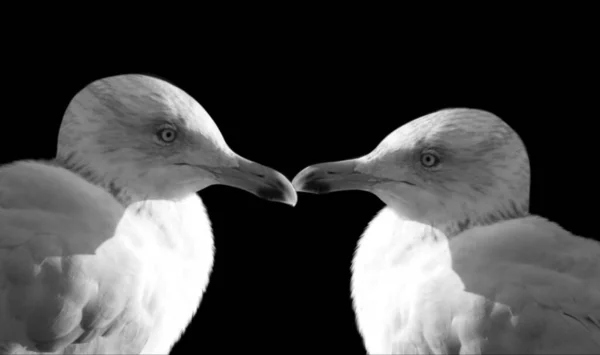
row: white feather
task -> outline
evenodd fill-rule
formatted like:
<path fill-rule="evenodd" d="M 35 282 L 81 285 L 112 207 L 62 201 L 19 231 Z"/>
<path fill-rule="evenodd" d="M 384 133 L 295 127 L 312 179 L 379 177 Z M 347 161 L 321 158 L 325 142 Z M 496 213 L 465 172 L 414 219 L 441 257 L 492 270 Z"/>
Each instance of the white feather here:
<path fill-rule="evenodd" d="M 360 189 L 375 193 L 387 206 L 370 223 L 360 240 L 352 266 L 352 295 L 359 329 L 369 354 L 497 354 L 502 353 L 527 354 L 600 354 L 600 243 L 573 235 L 556 224 L 529 214 L 529 161 L 525 147 L 517 134 L 503 121 L 489 112 L 471 109 L 447 109 L 427 115 L 405 124 L 387 136 L 375 150 L 360 158 L 314 165 L 303 170 L 293 180 L 298 191 L 315 192 Z"/>
<path fill-rule="evenodd" d="M 203 204 L 196 192 L 215 183 L 228 184 L 258 194 L 266 190 L 266 198 L 295 205 L 296 196 L 289 181 L 278 172 L 240 157 L 229 149 L 211 118 L 196 101 L 180 89 L 161 80 L 139 75 L 124 75 L 95 81 L 77 94 L 67 109 L 59 134 L 57 158 L 53 161 L 22 161 L 0 167 L 0 352 L 11 354 L 23 353 L 84 354 L 167 354 L 186 329 L 199 306 L 211 272 L 214 251 L 211 226 Z M 171 128 L 173 141 L 160 140 L 163 127 Z"/>

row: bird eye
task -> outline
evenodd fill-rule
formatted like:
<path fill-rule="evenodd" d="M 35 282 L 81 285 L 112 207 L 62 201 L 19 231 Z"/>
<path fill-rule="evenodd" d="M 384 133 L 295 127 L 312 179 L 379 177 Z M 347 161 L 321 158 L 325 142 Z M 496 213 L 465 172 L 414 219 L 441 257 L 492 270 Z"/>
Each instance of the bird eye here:
<path fill-rule="evenodd" d="M 431 153 L 425 153 L 421 155 L 421 159 L 420 160 L 422 165 L 427 168 L 431 168 L 436 166 L 440 163 L 440 159 L 435 155 Z"/>
<path fill-rule="evenodd" d="M 157 138 L 163 143 L 171 143 L 176 139 L 177 135 L 177 133 L 175 129 L 168 127 L 164 128 L 162 128 L 158 130 L 157 134 Z"/>

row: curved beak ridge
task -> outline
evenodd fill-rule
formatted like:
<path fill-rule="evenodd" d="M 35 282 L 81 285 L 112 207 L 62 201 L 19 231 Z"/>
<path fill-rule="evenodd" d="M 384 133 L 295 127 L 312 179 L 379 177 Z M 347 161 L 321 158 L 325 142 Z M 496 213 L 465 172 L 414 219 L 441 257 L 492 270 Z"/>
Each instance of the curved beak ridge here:
<path fill-rule="evenodd" d="M 323 194 L 337 191 L 352 190 L 368 190 L 374 185 L 381 181 L 381 180 L 371 175 L 363 173 L 357 170 L 357 160 L 351 159 L 342 161 L 317 164 L 308 167 L 299 172 L 293 179 L 292 184 L 296 191 L 317 194 Z"/>
<path fill-rule="evenodd" d="M 212 169 L 213 174 L 217 177 L 217 183 L 242 189 L 251 193 L 263 199 L 295 206 L 297 202 L 297 195 L 290 181 L 284 175 L 273 169 L 249 160 L 238 156 L 237 159 L 237 166 L 224 168 Z"/>

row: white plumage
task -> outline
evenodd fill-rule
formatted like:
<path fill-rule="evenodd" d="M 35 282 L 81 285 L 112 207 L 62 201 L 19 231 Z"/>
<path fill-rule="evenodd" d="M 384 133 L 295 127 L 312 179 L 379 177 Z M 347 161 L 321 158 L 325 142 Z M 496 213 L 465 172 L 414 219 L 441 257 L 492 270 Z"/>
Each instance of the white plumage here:
<path fill-rule="evenodd" d="M 185 330 L 197 309 L 208 281 L 213 262 L 213 244 L 211 227 L 202 202 L 195 192 L 213 184 L 224 184 L 244 189 L 261 197 L 294 205 L 297 198 L 290 182 L 278 172 L 240 157 L 228 148 L 216 125 L 200 105 L 182 90 L 162 80 L 140 75 L 122 75 L 96 81 L 78 93 L 68 107 L 59 134 L 57 158 L 53 161 L 20 161 L 0 167 L 0 353 L 117 354 L 167 354 Z"/>
<path fill-rule="evenodd" d="M 369 354 L 501 354 L 600 354 L 600 243 L 573 235 L 555 223 L 528 213 L 530 176 L 528 156 L 520 138 L 507 124 L 491 113 L 472 109 L 448 109 L 424 116 L 401 127 L 392 133 L 371 153 L 358 159 L 319 164 L 304 169 L 292 181 L 297 191 L 317 193 L 354 189 L 366 190 L 375 194 L 388 205 L 370 223 L 360 240 L 352 266 L 352 295 L 359 329 Z"/>

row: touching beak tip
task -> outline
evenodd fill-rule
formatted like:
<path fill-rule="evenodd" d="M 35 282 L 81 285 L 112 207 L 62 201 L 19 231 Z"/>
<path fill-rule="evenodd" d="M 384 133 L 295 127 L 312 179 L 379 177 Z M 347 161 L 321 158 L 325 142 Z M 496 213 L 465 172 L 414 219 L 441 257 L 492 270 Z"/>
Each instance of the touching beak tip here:
<path fill-rule="evenodd" d="M 331 188 L 330 184 L 324 176 L 325 174 L 324 170 L 317 166 L 309 166 L 304 169 L 297 174 L 293 179 L 292 184 L 294 189 L 298 192 L 310 193 L 315 194 L 320 194 L 329 192 Z"/>
<path fill-rule="evenodd" d="M 307 179 L 311 174 L 314 170 L 314 168 L 312 167 L 307 167 L 301 171 L 293 178 L 292 182 L 292 186 L 295 191 L 300 192 L 308 192 L 306 191 L 305 191 L 305 187 Z"/>
<path fill-rule="evenodd" d="M 271 201 L 283 203 L 290 206 L 294 207 L 297 203 L 298 198 L 295 190 L 291 182 L 282 174 L 276 171 L 274 173 L 274 181 L 271 186 L 267 188 L 259 189 L 257 193 L 262 198 Z"/>
<path fill-rule="evenodd" d="M 281 189 L 283 193 L 283 198 L 280 202 L 294 207 L 297 203 L 298 198 L 297 193 L 292 183 L 282 174 L 278 172 L 279 178 L 282 184 Z"/>
<path fill-rule="evenodd" d="M 291 191 L 290 195 L 288 197 L 285 201 L 283 201 L 284 203 L 290 205 L 291 207 L 295 207 L 298 199 L 296 191 L 292 188 Z"/>

